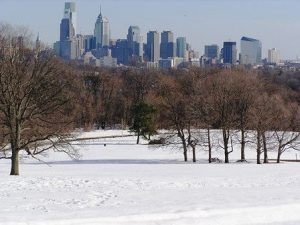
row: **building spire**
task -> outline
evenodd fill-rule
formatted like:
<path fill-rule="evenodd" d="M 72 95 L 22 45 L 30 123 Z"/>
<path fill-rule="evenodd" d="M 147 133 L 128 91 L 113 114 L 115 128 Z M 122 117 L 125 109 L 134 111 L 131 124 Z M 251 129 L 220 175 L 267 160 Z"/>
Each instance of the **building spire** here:
<path fill-rule="evenodd" d="M 102 15 L 102 7 L 100 3 L 100 15 Z"/>
<path fill-rule="evenodd" d="M 39 53 L 41 46 L 41 44 L 39 36 L 39 32 L 38 32 L 36 42 L 36 44 L 35 48 L 36 46 L 36 51 L 38 51 Z"/>

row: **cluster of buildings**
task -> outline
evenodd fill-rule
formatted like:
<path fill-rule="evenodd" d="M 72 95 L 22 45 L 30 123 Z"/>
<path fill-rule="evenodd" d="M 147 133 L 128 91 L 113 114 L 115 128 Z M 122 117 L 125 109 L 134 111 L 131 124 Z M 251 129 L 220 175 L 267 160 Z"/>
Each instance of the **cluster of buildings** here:
<path fill-rule="evenodd" d="M 93 34 L 89 35 L 85 35 L 77 34 L 76 23 L 76 4 L 73 2 L 66 2 L 63 17 L 60 24 L 60 40 L 54 44 L 54 49 L 57 55 L 66 60 L 76 60 L 86 64 L 102 67 L 131 66 L 143 66 L 151 68 L 174 68 L 183 67 L 191 65 L 204 67 L 214 65 L 229 66 L 239 64 L 253 66 L 259 66 L 264 63 L 271 64 L 276 64 L 280 63 L 280 52 L 276 49 L 270 49 L 268 53 L 268 59 L 262 60 L 262 43 L 258 40 L 246 37 L 241 37 L 241 44 L 240 53 L 238 56 L 237 46 L 236 42 L 224 42 L 222 48 L 217 45 L 205 45 L 204 54 L 201 58 L 199 53 L 193 50 L 187 42 L 186 37 L 179 37 L 175 38 L 173 31 L 164 31 L 160 33 L 156 31 L 148 31 L 145 42 L 138 26 L 129 26 L 128 33 L 126 39 L 112 39 L 110 33 L 110 24 L 108 18 L 102 15 L 101 9 L 96 21 Z"/>

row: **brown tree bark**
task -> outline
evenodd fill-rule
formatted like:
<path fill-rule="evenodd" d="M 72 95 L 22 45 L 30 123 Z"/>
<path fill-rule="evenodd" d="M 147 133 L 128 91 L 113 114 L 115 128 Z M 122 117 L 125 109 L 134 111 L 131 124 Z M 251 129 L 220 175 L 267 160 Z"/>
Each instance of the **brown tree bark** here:
<path fill-rule="evenodd" d="M 275 161 L 279 164 L 281 160 L 281 151 L 279 147 L 277 155 L 277 160 Z"/>
<path fill-rule="evenodd" d="M 10 175 L 19 175 L 19 151 L 17 150 L 12 150 L 11 163 L 11 168 Z"/>
<path fill-rule="evenodd" d="M 223 135 L 224 150 L 225 156 L 225 163 L 229 163 L 229 155 L 230 153 L 228 147 L 229 149 L 229 132 L 225 129 L 224 128 L 222 129 Z"/>
<path fill-rule="evenodd" d="M 212 161 L 212 153 L 211 138 L 210 131 L 210 127 L 208 127 L 207 130 L 208 145 L 209 156 L 208 160 L 210 164 Z"/>
<path fill-rule="evenodd" d="M 261 154 L 261 132 L 259 131 L 257 131 L 257 164 L 261 164 L 260 158 Z"/>
<path fill-rule="evenodd" d="M 139 144 L 140 140 L 140 131 L 138 131 L 137 134 L 137 142 L 135 143 Z"/>
<path fill-rule="evenodd" d="M 265 134 L 265 132 L 263 132 L 262 135 L 263 146 L 264 158 L 264 163 L 269 163 L 268 158 L 268 157 L 267 142 Z"/>
<path fill-rule="evenodd" d="M 245 130 L 243 129 L 241 129 L 241 161 L 245 161 L 246 160 L 245 157 L 245 142 L 246 144 L 245 139 Z"/>

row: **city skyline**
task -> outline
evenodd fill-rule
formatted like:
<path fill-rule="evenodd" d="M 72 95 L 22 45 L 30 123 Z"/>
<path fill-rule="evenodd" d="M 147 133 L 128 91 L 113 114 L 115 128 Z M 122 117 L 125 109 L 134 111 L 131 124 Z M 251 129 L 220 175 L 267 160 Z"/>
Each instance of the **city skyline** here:
<path fill-rule="evenodd" d="M 284 59 L 293 59 L 300 54 L 300 46 L 298 43 L 300 39 L 300 35 L 296 28 L 300 28 L 300 17 L 296 12 L 297 6 L 300 6 L 299 2 L 292 0 L 285 1 L 277 0 L 267 0 L 261 1 L 255 0 L 249 1 L 227 0 L 221 1 L 217 0 L 209 1 L 206 0 L 198 1 L 189 0 L 184 2 L 167 0 L 163 2 L 155 1 L 148 2 L 133 0 L 123 2 L 118 0 L 110 1 L 105 0 L 99 1 L 91 1 L 85 2 L 81 0 L 75 1 L 77 5 L 77 33 L 88 34 L 93 34 L 95 21 L 99 14 L 99 8 L 101 2 L 103 15 L 109 18 L 111 29 L 111 35 L 113 39 L 117 39 L 126 38 L 127 30 L 130 25 L 136 25 L 140 27 L 142 35 L 145 41 L 148 30 L 155 30 L 161 32 L 165 30 L 170 30 L 174 33 L 174 37 L 185 36 L 194 49 L 204 55 L 204 45 L 217 44 L 221 46 L 224 41 L 233 41 L 238 42 L 242 36 L 246 36 L 256 38 L 262 41 L 263 45 L 263 58 L 267 57 L 267 53 L 268 49 L 276 48 L 280 50 L 281 54 Z M 28 26 L 36 35 L 39 31 L 41 40 L 51 45 L 59 38 L 59 30 L 56 25 L 60 23 L 62 15 L 62 10 L 65 0 L 46 1 L 26 0 L 21 2 L 14 0 L 0 0 L 0 21 L 10 23 L 14 25 L 23 25 Z M 51 20 L 43 19 L 45 17 L 49 18 L 51 14 Z M 240 51 L 239 44 L 237 49 Z M 15 14 L 11 13 L 13 9 Z"/>

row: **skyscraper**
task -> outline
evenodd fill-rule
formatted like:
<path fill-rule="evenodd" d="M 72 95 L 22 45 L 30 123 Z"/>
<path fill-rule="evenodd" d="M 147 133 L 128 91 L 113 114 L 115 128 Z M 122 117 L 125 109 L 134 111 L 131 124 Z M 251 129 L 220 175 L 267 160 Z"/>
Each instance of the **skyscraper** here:
<path fill-rule="evenodd" d="M 100 6 L 100 13 L 96 21 L 94 31 L 94 35 L 96 38 L 96 42 L 97 48 L 107 47 L 109 46 L 110 36 L 110 30 L 109 21 L 107 17 L 103 17 L 102 15 L 101 8 Z"/>
<path fill-rule="evenodd" d="M 156 31 L 149 31 L 147 34 L 147 45 L 146 49 L 147 49 L 146 53 L 148 61 L 154 62 L 158 62 L 158 61 L 160 57 L 160 48 L 159 37 L 159 33 Z"/>
<path fill-rule="evenodd" d="M 236 42 L 224 42 L 223 47 L 223 62 L 229 64 L 235 64 L 237 60 L 237 55 Z"/>
<path fill-rule="evenodd" d="M 71 60 L 76 58 L 76 36 L 75 38 L 76 32 L 75 30 L 76 26 L 76 6 L 74 2 L 67 2 L 65 3 L 64 14 L 62 21 L 61 19 L 60 30 L 59 54 L 63 59 L 67 60 Z"/>
<path fill-rule="evenodd" d="M 68 40 L 74 37 L 75 35 L 75 31 L 73 26 L 70 20 L 71 19 L 65 18 L 64 17 L 61 21 L 60 28 L 60 41 L 63 41 Z"/>
<path fill-rule="evenodd" d="M 240 64 L 249 65 L 256 65 L 261 63 L 262 57 L 262 44 L 259 40 L 251 38 L 246 37 L 242 37 L 241 40 L 241 47 Z"/>
<path fill-rule="evenodd" d="M 96 49 L 96 38 L 92 35 L 85 35 L 84 40 L 85 51 L 90 51 Z"/>
<path fill-rule="evenodd" d="M 218 59 L 220 54 L 219 46 L 217 45 L 206 45 L 205 48 L 205 56 L 211 59 Z"/>
<path fill-rule="evenodd" d="M 177 49 L 177 57 L 183 58 L 186 59 L 186 53 L 187 49 L 186 38 L 184 37 L 178 37 L 176 41 Z"/>
<path fill-rule="evenodd" d="M 70 22 L 73 27 L 74 31 L 74 36 L 76 35 L 77 29 L 76 31 L 77 25 L 77 20 L 76 22 L 77 17 L 76 8 L 76 3 L 74 2 L 66 2 L 65 4 L 64 13 L 64 17 L 65 19 L 69 19 Z"/>
<path fill-rule="evenodd" d="M 119 39 L 116 41 L 116 45 L 112 48 L 112 57 L 117 58 L 117 63 L 127 65 L 129 64 L 129 55 L 128 40 L 126 39 Z"/>
<path fill-rule="evenodd" d="M 128 42 L 129 53 L 131 60 L 137 60 L 142 61 L 143 57 L 143 42 L 142 37 L 140 34 L 140 28 L 137 26 L 130 26 L 128 30 L 127 40 Z"/>
<path fill-rule="evenodd" d="M 278 49 L 274 48 L 270 49 L 268 51 L 268 63 L 272 63 L 276 64 L 280 63 L 280 53 Z"/>
<path fill-rule="evenodd" d="M 176 51 L 174 40 L 174 34 L 170 31 L 163 31 L 161 34 L 161 40 L 160 51 L 160 55 L 162 59 L 166 59 L 170 57 L 175 57 L 176 55 Z"/>

